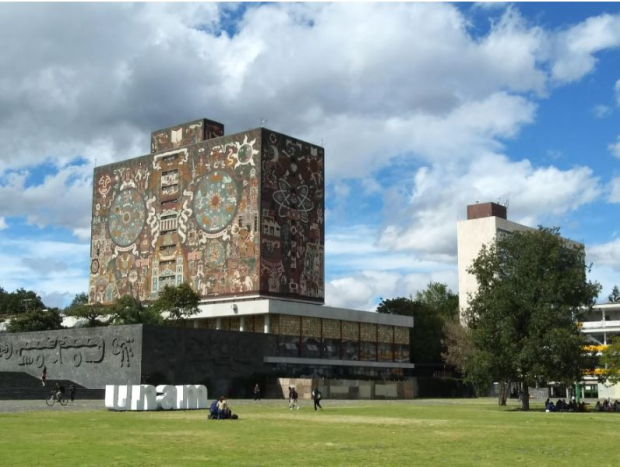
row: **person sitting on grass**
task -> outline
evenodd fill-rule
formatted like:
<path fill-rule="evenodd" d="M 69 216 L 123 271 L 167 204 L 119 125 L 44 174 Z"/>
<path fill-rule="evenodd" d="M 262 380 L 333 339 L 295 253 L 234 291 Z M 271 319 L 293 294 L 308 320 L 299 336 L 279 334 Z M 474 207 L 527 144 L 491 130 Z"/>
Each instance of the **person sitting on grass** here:
<path fill-rule="evenodd" d="M 218 415 L 218 399 L 215 399 L 211 404 L 209 410 L 209 418 L 212 419 L 217 419 Z"/>
<path fill-rule="evenodd" d="M 230 408 L 229 408 L 224 396 L 221 396 L 217 404 L 218 414 L 218 419 L 227 419 L 231 417 L 231 413 Z"/>
<path fill-rule="evenodd" d="M 547 412 L 556 412 L 556 407 L 548 398 L 545 403 L 545 408 Z"/>

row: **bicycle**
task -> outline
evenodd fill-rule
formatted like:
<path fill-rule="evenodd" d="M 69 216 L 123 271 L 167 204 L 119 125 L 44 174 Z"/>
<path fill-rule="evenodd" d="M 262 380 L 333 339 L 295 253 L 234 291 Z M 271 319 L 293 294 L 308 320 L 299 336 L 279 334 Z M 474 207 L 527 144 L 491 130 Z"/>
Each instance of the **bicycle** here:
<path fill-rule="evenodd" d="M 66 406 L 68 402 L 68 400 L 64 395 L 63 393 L 60 393 L 56 391 L 52 391 L 50 396 L 49 397 L 45 399 L 45 401 L 48 406 L 53 406 L 57 401 L 61 406 Z"/>

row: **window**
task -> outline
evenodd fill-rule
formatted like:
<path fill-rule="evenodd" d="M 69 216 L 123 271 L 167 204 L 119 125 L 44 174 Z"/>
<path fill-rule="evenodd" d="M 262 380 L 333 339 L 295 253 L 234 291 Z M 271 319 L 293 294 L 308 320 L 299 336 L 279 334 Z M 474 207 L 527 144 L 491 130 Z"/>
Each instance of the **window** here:
<path fill-rule="evenodd" d="M 164 187 L 173 185 L 177 185 L 179 182 L 179 171 L 175 169 L 175 170 L 168 171 L 162 172 L 161 183 L 161 187 Z"/>
<path fill-rule="evenodd" d="M 343 359 L 348 360 L 355 360 L 355 361 L 359 360 L 359 347 L 360 343 L 358 341 L 346 340 L 342 340 L 343 354 Z"/>
<path fill-rule="evenodd" d="M 278 335 L 278 355 L 282 357 L 299 357 L 299 336 L 290 336 Z"/>
<path fill-rule="evenodd" d="M 318 338 L 308 337 L 304 337 L 302 340 L 302 357 L 309 358 L 321 358 L 320 346 L 319 348 L 320 341 Z"/>
<path fill-rule="evenodd" d="M 175 154 L 169 155 L 162 158 L 162 161 L 165 162 L 170 162 L 178 159 L 179 154 L 177 153 Z"/>
<path fill-rule="evenodd" d="M 325 338 L 327 339 L 323 339 L 323 358 L 330 359 L 340 359 L 340 347 L 341 343 L 339 339 L 329 339 Z"/>
<path fill-rule="evenodd" d="M 360 342 L 360 360 L 369 361 L 376 361 L 377 357 L 377 347 L 376 343 L 372 342 Z"/>

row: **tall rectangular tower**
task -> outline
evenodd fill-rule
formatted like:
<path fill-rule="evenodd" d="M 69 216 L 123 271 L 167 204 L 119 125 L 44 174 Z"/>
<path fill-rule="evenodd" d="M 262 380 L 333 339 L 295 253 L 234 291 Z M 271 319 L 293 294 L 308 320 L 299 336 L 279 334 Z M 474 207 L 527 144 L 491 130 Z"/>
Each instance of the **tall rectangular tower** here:
<path fill-rule="evenodd" d="M 482 203 L 467 206 L 467 220 L 459 221 L 457 225 L 458 261 L 458 274 L 460 321 L 464 324 L 464 312 L 468 308 L 470 295 L 475 295 L 478 289 L 478 284 L 475 276 L 467 271 L 478 256 L 483 246 L 491 246 L 499 235 L 516 231 L 532 230 L 532 228 L 507 220 L 507 207 L 494 203 Z"/>
<path fill-rule="evenodd" d="M 96 168 L 94 174 L 90 291 L 90 302 L 111 303 L 121 296 L 130 294 L 144 300 L 154 300 L 165 286 L 188 282 L 205 301 L 245 297 L 269 296 L 324 303 L 324 152 L 322 148 L 267 129 L 261 128 L 223 137 L 224 125 L 204 119 L 153 132 L 151 144 L 152 154 Z"/>

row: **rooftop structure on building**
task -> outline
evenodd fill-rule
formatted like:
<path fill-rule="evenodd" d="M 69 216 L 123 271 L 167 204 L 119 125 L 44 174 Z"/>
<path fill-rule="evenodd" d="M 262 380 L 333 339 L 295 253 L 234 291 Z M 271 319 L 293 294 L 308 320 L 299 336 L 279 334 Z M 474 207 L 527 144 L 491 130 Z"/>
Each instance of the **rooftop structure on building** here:
<path fill-rule="evenodd" d="M 506 206 L 491 202 L 467 205 L 467 220 L 459 221 L 457 225 L 458 264 L 459 305 L 462 322 L 463 318 L 463 313 L 468 307 L 470 295 L 475 294 L 478 288 L 475 276 L 468 271 L 474 260 L 478 255 L 483 245 L 489 245 L 493 243 L 498 235 L 504 232 L 531 230 L 531 228 L 508 220 Z"/>

